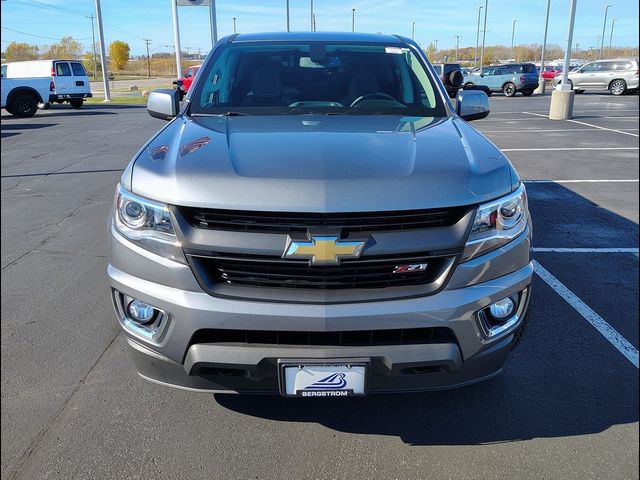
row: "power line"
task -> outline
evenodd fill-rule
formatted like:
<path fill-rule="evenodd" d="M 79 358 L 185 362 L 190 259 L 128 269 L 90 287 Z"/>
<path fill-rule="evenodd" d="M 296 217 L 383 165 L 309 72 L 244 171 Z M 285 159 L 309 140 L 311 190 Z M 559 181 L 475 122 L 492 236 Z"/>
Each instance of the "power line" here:
<path fill-rule="evenodd" d="M 46 39 L 51 40 L 60 40 L 62 37 L 57 38 L 51 37 L 42 36 L 24 32 L 7 27 L 2 26 L 4 27 L 0 27 L 4 30 L 8 30 L 17 33 L 21 34 L 38 38 Z M 86 37 L 88 38 L 84 38 L 74 39 L 75 40 L 89 40 L 92 38 L 90 37 Z"/>
<path fill-rule="evenodd" d="M 20 4 L 25 6 L 41 8 L 46 10 L 55 11 L 72 15 L 85 16 L 86 12 L 82 12 L 52 5 L 47 4 L 40 2 L 36 0 L 13 0 L 15 3 Z"/>

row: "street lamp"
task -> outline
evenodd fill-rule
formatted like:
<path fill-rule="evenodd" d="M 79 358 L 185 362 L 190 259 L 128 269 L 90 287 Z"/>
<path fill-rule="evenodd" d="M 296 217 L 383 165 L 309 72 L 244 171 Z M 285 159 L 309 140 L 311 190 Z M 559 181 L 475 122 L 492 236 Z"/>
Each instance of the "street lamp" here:
<path fill-rule="evenodd" d="M 461 36 L 459 35 L 455 35 L 456 40 L 455 53 L 455 63 L 458 63 L 458 59 L 459 41 Z"/>
<path fill-rule="evenodd" d="M 355 30 L 355 8 L 352 8 L 352 32 L 356 31 Z"/>
<path fill-rule="evenodd" d="M 547 1 L 546 17 L 544 35 L 541 56 L 540 66 L 539 85 L 537 89 L 533 92 L 543 94 L 545 90 L 545 80 L 543 75 L 545 64 L 544 65 L 545 60 L 546 40 L 547 42 L 548 25 L 550 10 L 550 6 L 551 0 Z"/>
<path fill-rule="evenodd" d="M 608 9 L 613 5 L 605 5 L 604 8 L 605 8 L 605 12 L 603 26 L 602 34 L 601 39 L 602 39 L 600 47 L 599 58 L 600 59 L 602 59 L 603 49 L 606 24 Z"/>
<path fill-rule="evenodd" d="M 287 32 L 290 32 L 290 9 L 289 0 L 286 0 L 286 24 Z"/>
<path fill-rule="evenodd" d="M 615 18 L 612 19 L 610 37 L 609 46 L 607 54 L 608 57 L 612 56 L 611 55 L 612 40 L 614 28 L 615 23 L 617 19 Z"/>
<path fill-rule="evenodd" d="M 513 21 L 512 28 L 512 33 L 511 44 L 508 61 L 511 61 L 512 59 L 512 55 L 514 40 L 515 31 L 515 27 L 517 20 L 518 19 L 514 19 Z"/>
<path fill-rule="evenodd" d="M 232 17 L 233 22 L 233 26 L 234 34 L 238 33 L 237 32 L 237 17 Z"/>
<path fill-rule="evenodd" d="M 413 21 L 412 24 L 412 31 L 411 38 L 413 41 L 415 34 L 415 23 L 417 22 Z"/>
<path fill-rule="evenodd" d="M 479 39 L 480 27 L 481 11 L 483 8 L 483 6 L 479 6 L 478 9 L 477 31 L 476 40 L 476 44 L 474 60 L 474 67 L 477 67 L 478 57 L 478 49 Z"/>
<path fill-rule="evenodd" d="M 484 52 L 485 46 L 486 32 L 487 22 L 488 0 L 485 0 L 484 22 L 483 32 L 483 36 L 481 52 L 480 59 L 480 74 L 481 76 L 483 72 L 483 68 Z"/>

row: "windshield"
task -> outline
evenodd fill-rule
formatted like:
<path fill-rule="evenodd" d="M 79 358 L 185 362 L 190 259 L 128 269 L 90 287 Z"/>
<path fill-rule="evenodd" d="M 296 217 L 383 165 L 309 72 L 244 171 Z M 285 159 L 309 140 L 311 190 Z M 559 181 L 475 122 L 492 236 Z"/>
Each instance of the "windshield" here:
<path fill-rule="evenodd" d="M 344 44 L 325 44 L 314 42 L 309 44 L 233 44 L 225 47 L 213 62 L 205 65 L 196 89 L 192 93 L 190 111 L 192 115 L 248 114 L 253 115 L 301 114 L 310 113 L 343 114 L 393 114 L 434 117 L 447 115 L 433 79 L 422 63 L 410 49 L 380 45 Z"/>

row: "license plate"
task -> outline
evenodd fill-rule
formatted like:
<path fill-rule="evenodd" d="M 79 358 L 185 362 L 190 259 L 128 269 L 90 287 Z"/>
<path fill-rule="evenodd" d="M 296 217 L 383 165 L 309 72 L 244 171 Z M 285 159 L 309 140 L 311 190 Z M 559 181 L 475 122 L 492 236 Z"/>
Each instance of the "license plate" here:
<path fill-rule="evenodd" d="M 335 397 L 361 395 L 366 394 L 366 383 L 367 363 L 287 363 L 280 366 L 282 394 L 286 396 L 311 397 Z"/>

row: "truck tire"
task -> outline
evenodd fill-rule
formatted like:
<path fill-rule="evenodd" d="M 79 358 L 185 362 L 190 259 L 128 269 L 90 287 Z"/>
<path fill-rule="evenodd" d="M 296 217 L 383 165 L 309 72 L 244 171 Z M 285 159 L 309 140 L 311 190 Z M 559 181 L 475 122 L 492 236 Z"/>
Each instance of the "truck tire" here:
<path fill-rule="evenodd" d="M 82 108 L 83 104 L 83 99 L 71 99 L 69 102 L 71 106 L 75 109 L 79 109 Z"/>
<path fill-rule="evenodd" d="M 520 92 L 524 95 L 522 96 L 531 96 L 533 94 L 534 90 L 532 89 L 525 89 Z"/>
<path fill-rule="evenodd" d="M 23 92 L 18 94 L 11 100 L 10 111 L 13 115 L 23 118 L 33 117 L 37 111 L 38 101 L 33 93 L 27 92 Z"/>

